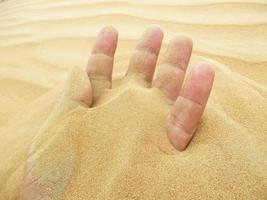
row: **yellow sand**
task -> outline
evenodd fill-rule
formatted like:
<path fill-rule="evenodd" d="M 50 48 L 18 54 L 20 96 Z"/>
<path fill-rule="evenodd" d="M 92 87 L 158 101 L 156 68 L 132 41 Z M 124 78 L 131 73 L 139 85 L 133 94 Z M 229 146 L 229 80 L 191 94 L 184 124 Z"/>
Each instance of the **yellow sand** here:
<path fill-rule="evenodd" d="M 147 1 L 140 0 L 136 1 L 125 0 L 120 2 L 107 0 L 92 1 L 74 0 L 8 0 L 0 3 L 0 199 L 19 199 L 27 155 L 32 153 L 26 164 L 32 166 L 33 183 L 43 187 L 43 191 L 49 195 L 42 198 L 66 199 L 267 199 L 267 33 L 267 3 L 263 0 L 230 1 L 224 2 L 219 0 L 165 1 L 161 0 Z M 169 143 L 164 128 L 165 120 L 170 108 L 161 92 L 156 89 L 147 88 L 137 76 L 121 79 L 126 69 L 128 60 L 143 29 L 151 23 L 160 24 L 166 33 L 162 51 L 166 50 L 166 45 L 173 34 L 177 32 L 182 32 L 192 37 L 195 45 L 190 68 L 202 59 L 213 63 L 216 73 L 215 82 L 211 96 L 195 137 L 186 151 L 176 152 Z M 84 70 L 96 31 L 105 24 L 111 24 L 119 29 L 120 39 L 115 61 L 113 89 L 105 91 L 92 109 L 69 100 L 70 96 L 83 90 L 88 81 Z M 75 65 L 79 67 L 70 72 Z M 69 72 L 68 81 L 64 84 Z"/>

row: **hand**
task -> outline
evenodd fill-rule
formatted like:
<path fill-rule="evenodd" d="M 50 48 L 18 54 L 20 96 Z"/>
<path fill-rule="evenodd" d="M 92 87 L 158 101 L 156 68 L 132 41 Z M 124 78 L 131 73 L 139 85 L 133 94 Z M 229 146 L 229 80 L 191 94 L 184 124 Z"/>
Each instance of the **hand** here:
<path fill-rule="evenodd" d="M 70 73 L 64 90 L 61 99 L 47 120 L 34 138 L 30 148 L 26 164 L 21 197 L 23 199 L 60 199 L 62 196 L 74 172 L 76 162 L 78 162 L 73 141 L 73 137 L 77 137 L 76 129 L 79 129 L 79 123 L 68 122 L 68 120 L 75 119 L 75 108 L 83 103 L 90 107 L 94 103 L 96 103 L 102 92 L 108 88 L 111 88 L 113 63 L 115 50 L 117 45 L 118 33 L 113 27 L 106 27 L 101 30 L 96 39 L 87 67 L 87 74 L 82 70 L 76 68 Z M 206 105 L 213 82 L 214 72 L 209 64 L 201 63 L 192 70 L 182 87 L 186 70 L 190 57 L 192 49 L 192 41 L 188 38 L 184 36 L 177 36 L 171 40 L 165 56 L 165 60 L 159 69 L 155 79 L 153 81 L 153 76 L 163 36 L 162 30 L 157 26 L 151 26 L 145 30 L 130 61 L 128 70 L 125 76 L 135 75 L 140 77 L 148 86 L 155 87 L 162 91 L 166 97 L 173 105 L 167 121 L 166 128 L 168 137 L 175 148 L 179 150 L 184 150 L 192 138 L 197 125 Z M 68 129 L 64 128 L 70 124 L 71 125 Z M 54 154 L 61 157 L 53 157 Z"/>
<path fill-rule="evenodd" d="M 165 55 L 165 59 L 162 65 L 159 66 L 159 70 L 154 79 L 153 77 L 163 37 L 163 33 L 160 27 L 156 26 L 149 26 L 144 32 L 136 47 L 136 49 L 130 60 L 126 77 L 130 74 L 138 74 L 153 87 L 159 88 L 173 105 L 166 124 L 167 136 L 174 147 L 179 150 L 184 150 L 191 140 L 193 136 L 206 104 L 211 90 L 215 73 L 208 63 L 199 63 L 191 72 L 184 82 L 185 75 L 192 51 L 192 40 L 186 36 L 178 35 L 171 40 Z M 95 100 L 104 88 L 111 88 L 113 63 L 118 38 L 118 34 L 115 28 L 111 27 L 104 27 L 99 33 L 97 37 L 88 63 L 87 70 L 88 75 L 91 81 L 91 85 L 92 89 L 90 95 Z"/>

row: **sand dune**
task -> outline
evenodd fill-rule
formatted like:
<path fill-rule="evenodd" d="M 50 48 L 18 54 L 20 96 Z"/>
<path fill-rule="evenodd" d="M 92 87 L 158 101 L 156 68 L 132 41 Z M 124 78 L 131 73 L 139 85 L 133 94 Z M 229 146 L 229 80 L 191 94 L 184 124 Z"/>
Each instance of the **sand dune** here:
<path fill-rule="evenodd" d="M 55 199 L 62 197 L 66 199 L 126 199 L 219 199 L 267 199 L 267 193 L 267 123 L 267 3 L 263 0 L 239 0 L 227 1 L 215 0 L 168 1 L 158 0 L 151 1 L 73 0 L 66 1 L 60 0 L 8 0 L 0 3 L 0 199 L 19 199 L 26 160 L 30 148 L 33 153 L 32 160 L 36 177 L 46 189 L 52 187 L 56 189 L 50 194 Z M 158 91 L 145 88 L 140 81 L 133 79 L 121 81 L 121 78 L 125 72 L 129 58 L 142 31 L 149 24 L 160 24 L 165 32 L 162 53 L 166 49 L 169 39 L 176 33 L 188 34 L 194 40 L 194 50 L 190 65 L 190 69 L 201 59 L 212 63 L 216 72 L 214 87 L 197 133 L 188 149 L 184 152 L 177 152 L 169 145 L 164 128 L 164 121 L 169 110 L 169 106 Z M 81 69 L 85 67 L 95 35 L 100 28 L 107 24 L 114 25 L 119 31 L 119 44 L 115 59 L 114 76 L 114 88 L 103 95 L 97 104 L 91 109 L 76 105 L 67 100 L 69 92 L 58 101 L 64 87 L 71 93 L 75 78 L 64 85 L 69 70 L 75 66 Z M 81 81 L 85 81 L 83 72 L 79 72 L 74 76 Z M 123 111 L 113 122 L 109 121 L 117 111 Z M 51 185 L 52 180 L 61 184 Z"/>

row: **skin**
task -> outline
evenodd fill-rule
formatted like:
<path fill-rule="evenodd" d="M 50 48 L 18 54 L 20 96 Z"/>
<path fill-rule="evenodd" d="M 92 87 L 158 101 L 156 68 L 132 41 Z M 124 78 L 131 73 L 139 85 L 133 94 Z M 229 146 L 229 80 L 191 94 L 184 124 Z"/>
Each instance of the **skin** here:
<path fill-rule="evenodd" d="M 165 60 L 159 67 L 158 73 L 154 76 L 154 73 L 163 37 L 163 32 L 160 27 L 154 25 L 147 28 L 142 35 L 130 60 L 127 72 L 124 76 L 138 75 L 144 79 L 149 86 L 157 88 L 163 92 L 168 100 L 172 104 L 172 108 L 166 122 L 166 132 L 171 144 L 179 151 L 185 150 L 194 135 L 196 129 L 207 102 L 212 87 L 214 76 L 214 71 L 208 63 L 199 63 L 189 74 L 186 80 L 184 80 L 185 75 L 192 51 L 192 40 L 186 36 L 178 35 L 171 40 L 165 54 Z M 81 103 L 86 104 L 90 107 L 98 97 L 104 89 L 112 87 L 112 72 L 114 60 L 114 55 L 116 50 L 118 38 L 118 33 L 116 29 L 110 26 L 101 29 L 96 38 L 95 43 L 86 68 L 87 74 L 82 71 L 73 71 L 68 78 L 61 100 L 55 108 L 57 111 L 49 117 L 47 124 L 51 121 L 56 121 L 61 114 L 66 113 L 74 108 Z M 69 178 L 66 174 L 71 174 L 71 166 L 74 163 L 63 163 L 65 171 L 62 171 L 62 166 L 55 166 L 52 172 L 52 176 L 45 174 L 50 166 L 48 162 L 42 164 L 38 163 L 38 159 L 33 159 L 38 150 L 34 142 L 30 149 L 26 164 L 21 194 L 21 199 L 60 199 Z M 52 147 L 57 151 L 56 146 L 61 145 L 60 151 L 66 152 L 66 156 L 71 158 L 72 154 L 68 146 L 53 143 Z M 38 137 L 49 137 L 43 128 L 34 140 L 38 145 Z M 39 166 L 40 170 L 37 174 L 33 172 L 34 166 Z M 45 159 L 46 155 L 44 151 L 40 158 Z M 57 180 L 61 180 L 60 184 L 55 183 Z M 54 183 L 57 187 L 52 187 Z M 58 139 L 54 141 L 60 142 Z M 70 168 L 66 168 L 66 164 Z"/>
<path fill-rule="evenodd" d="M 158 26 L 154 25 L 148 27 L 142 35 L 130 60 L 127 72 L 125 76 L 136 73 L 144 75 L 142 77 L 153 87 L 160 89 L 164 93 L 166 97 L 173 105 L 170 113 L 167 119 L 166 126 L 167 135 L 172 145 L 179 151 L 185 150 L 192 138 L 196 129 L 209 97 L 213 82 L 215 72 L 208 63 L 198 63 L 189 74 L 186 80 L 184 79 L 191 54 L 193 44 L 191 39 L 186 36 L 180 35 L 175 36 L 170 42 L 166 52 L 164 62 L 159 67 L 158 73 L 154 77 L 154 73 L 163 37 L 163 30 Z M 108 26 L 102 29 L 97 36 L 95 42 L 87 67 L 87 72 L 91 82 L 92 94 L 88 95 L 96 99 L 101 89 L 106 87 L 111 88 L 113 63 L 118 39 L 118 32 L 114 27 Z M 100 86 L 102 80 L 102 86 Z"/>

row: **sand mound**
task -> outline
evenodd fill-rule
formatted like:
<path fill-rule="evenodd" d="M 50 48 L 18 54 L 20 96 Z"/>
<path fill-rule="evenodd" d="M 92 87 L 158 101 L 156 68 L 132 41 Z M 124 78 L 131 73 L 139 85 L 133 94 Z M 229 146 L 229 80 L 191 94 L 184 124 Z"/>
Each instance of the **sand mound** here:
<path fill-rule="evenodd" d="M 58 199 L 63 195 L 64 199 L 82 198 L 103 199 L 138 199 L 142 198 L 151 199 L 197 199 L 200 195 L 212 199 L 222 197 L 226 199 L 244 198 L 253 199 L 263 198 L 266 194 L 266 159 L 264 159 L 264 146 L 256 139 L 262 136 L 257 133 L 253 136 L 245 129 L 225 115 L 224 111 L 213 104 L 208 108 L 195 138 L 187 151 L 179 152 L 172 148 L 167 139 L 165 131 L 165 123 L 170 107 L 161 92 L 156 89 L 146 88 L 142 82 L 135 77 L 131 77 L 126 80 L 118 80 L 112 89 L 105 92 L 94 107 L 90 108 L 80 105 L 73 106 L 65 97 L 56 107 L 48 121 L 34 139 L 31 148 L 31 155 L 27 162 L 32 167 L 31 176 L 27 183 L 26 195 L 34 190 L 40 191 L 38 196 L 44 198 Z M 235 92 L 242 86 L 236 81 L 227 80 L 227 74 L 224 79 L 228 81 Z M 216 123 L 217 119 L 224 123 Z M 75 78 L 80 81 L 83 78 Z"/>
<path fill-rule="evenodd" d="M 29 181 L 24 185 L 28 194 L 34 189 L 42 198 L 63 199 L 225 199 L 265 199 L 267 184 L 267 134 L 267 88 L 266 62 L 267 38 L 266 13 L 267 5 L 260 1 L 232 2 L 227 3 L 204 1 L 200 4 L 198 1 L 173 3 L 172 1 L 124 1 L 115 5 L 112 1 L 22 1 L 10 0 L 0 3 L 0 145 L 0 199 L 18 199 L 21 193 L 25 164 L 33 169 L 28 171 Z M 137 77 L 122 78 L 133 47 L 144 26 L 152 23 L 158 23 L 165 29 L 167 41 L 174 32 L 182 32 L 191 36 L 195 43 L 195 51 L 189 68 L 202 59 L 212 62 L 216 71 L 215 82 L 211 96 L 197 132 L 188 149 L 183 152 L 175 151 L 168 142 L 165 131 L 165 120 L 170 108 L 161 92 L 156 89 L 147 88 Z M 121 39 L 116 57 L 113 89 L 105 91 L 91 109 L 68 98 L 75 93 L 84 91 L 88 82 L 84 70 L 72 70 L 66 85 L 64 82 L 68 69 L 74 66 L 85 66 L 93 37 L 97 29 L 108 22 L 117 27 L 121 34 Z M 164 40 L 163 51 L 166 43 Z"/>

